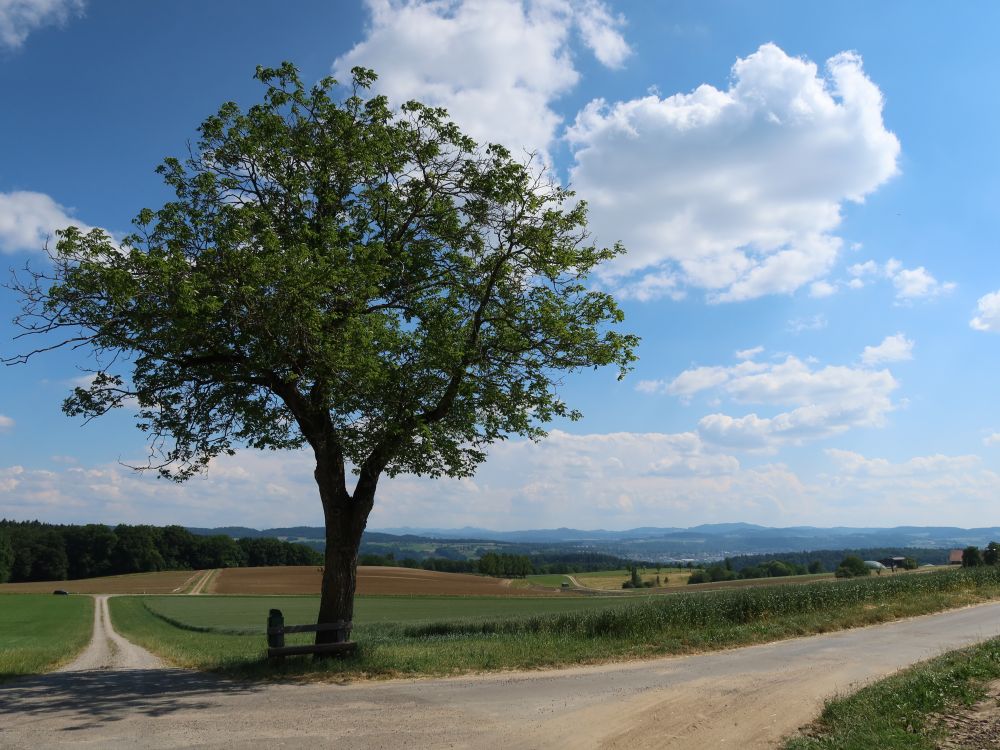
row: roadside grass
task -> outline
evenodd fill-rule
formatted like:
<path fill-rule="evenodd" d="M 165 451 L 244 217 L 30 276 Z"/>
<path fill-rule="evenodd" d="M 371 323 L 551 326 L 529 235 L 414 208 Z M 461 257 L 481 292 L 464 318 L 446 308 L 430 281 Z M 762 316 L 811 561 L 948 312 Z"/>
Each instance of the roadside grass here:
<path fill-rule="evenodd" d="M 921 576 L 896 576 L 791 586 L 775 586 L 609 600 L 605 606 L 551 613 L 492 615 L 484 608 L 474 617 L 403 618 L 399 608 L 394 622 L 372 618 L 366 622 L 361 598 L 353 639 L 360 644 L 356 655 L 340 660 L 287 659 L 280 666 L 266 662 L 264 634 L 247 632 L 261 628 L 270 605 L 284 609 L 287 623 L 310 622 L 310 603 L 305 598 L 261 598 L 258 610 L 225 613 L 227 597 L 197 597 L 197 603 L 211 608 L 198 615 L 194 609 L 156 614 L 152 611 L 175 598 L 120 597 L 109 600 L 115 627 L 126 637 L 180 665 L 257 678 L 299 675 L 330 679 L 455 674 L 473 671 L 538 668 L 714 650 L 866 625 L 962 606 L 1000 597 L 1000 570 L 993 568 L 945 571 Z M 589 603 L 594 599 L 526 600 L 525 604 L 536 607 L 544 602 Z M 385 604 L 388 613 L 407 599 L 394 597 Z M 288 643 L 309 642 L 304 634 L 301 641 L 289 637 Z"/>
<path fill-rule="evenodd" d="M 865 687 L 854 694 L 829 701 L 819 719 L 801 736 L 790 739 L 784 746 L 786 750 L 935 750 L 944 735 L 942 728 L 934 721 L 934 715 L 974 704 L 986 696 L 986 682 L 1000 678 L 1000 639 L 994 639 L 969 648 L 948 653 Z"/>
<path fill-rule="evenodd" d="M 35 594 L 11 594 L 0 598 L 0 682 L 19 676 L 50 670 L 68 661 L 85 647 L 91 638 L 94 601 L 90 596 L 58 596 Z"/>

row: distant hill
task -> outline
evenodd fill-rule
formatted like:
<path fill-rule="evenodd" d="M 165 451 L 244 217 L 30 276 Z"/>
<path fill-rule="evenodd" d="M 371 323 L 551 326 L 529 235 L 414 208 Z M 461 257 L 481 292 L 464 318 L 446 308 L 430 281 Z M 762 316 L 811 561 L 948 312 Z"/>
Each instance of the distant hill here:
<path fill-rule="evenodd" d="M 402 527 L 365 531 L 361 548 L 384 554 L 391 552 L 398 556 L 427 556 L 434 549 L 453 548 L 472 555 L 477 548 L 496 547 L 520 553 L 563 551 L 591 551 L 639 560 L 709 560 L 728 556 L 843 549 L 900 549 L 915 548 L 938 549 L 963 548 L 969 545 L 985 546 L 989 541 L 1000 540 L 1000 527 L 975 528 L 902 526 L 890 528 L 866 527 L 840 527 L 826 528 L 806 526 L 775 528 L 746 523 L 718 523 L 685 528 L 671 527 L 642 527 L 625 530 L 582 530 L 569 528 L 499 531 L 473 527 L 454 529 Z M 191 528 L 195 534 L 223 534 L 234 537 L 273 537 L 302 542 L 321 549 L 324 539 L 322 527 L 301 526 L 260 530 L 243 527 Z"/>

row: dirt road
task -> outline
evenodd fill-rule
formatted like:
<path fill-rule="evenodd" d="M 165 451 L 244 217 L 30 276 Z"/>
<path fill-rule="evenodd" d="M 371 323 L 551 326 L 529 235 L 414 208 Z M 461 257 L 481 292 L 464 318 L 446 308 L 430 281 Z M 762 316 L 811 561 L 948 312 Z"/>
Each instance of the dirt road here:
<path fill-rule="evenodd" d="M 166 665 L 156 656 L 125 639 L 113 629 L 107 604 L 108 596 L 99 594 L 95 599 L 93 633 L 91 641 L 87 647 L 75 660 L 59 669 L 56 673 L 73 672 L 144 670 L 166 669 Z"/>
<path fill-rule="evenodd" d="M 196 595 L 203 594 L 207 585 L 212 578 L 219 572 L 218 569 L 210 569 L 205 571 L 203 575 L 197 581 L 188 593 L 191 595 Z"/>
<path fill-rule="evenodd" d="M 97 659 L 97 668 L 86 668 L 84 657 L 69 670 L 0 686 L 0 748 L 31 748 L 67 745 L 98 748 L 147 747 L 151 748 L 279 746 L 283 748 L 608 748 L 774 748 L 784 736 L 817 715 L 824 698 L 919 660 L 1000 634 L 1000 604 L 990 604 L 873 627 L 703 655 L 535 673 L 515 673 L 449 679 L 362 684 L 242 685 L 187 671 L 153 668 L 119 648 L 119 661 Z M 103 634 L 109 632 L 106 617 L 98 619 Z"/>

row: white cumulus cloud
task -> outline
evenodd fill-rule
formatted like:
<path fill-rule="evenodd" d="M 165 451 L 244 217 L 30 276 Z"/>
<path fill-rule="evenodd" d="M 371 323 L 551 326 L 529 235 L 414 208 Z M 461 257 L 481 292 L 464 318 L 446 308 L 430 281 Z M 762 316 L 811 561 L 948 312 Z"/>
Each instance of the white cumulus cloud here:
<path fill-rule="evenodd" d="M 848 272 L 853 278 L 847 283 L 851 288 L 858 289 L 864 287 L 869 280 L 880 278 L 888 279 L 893 284 L 897 303 L 908 304 L 920 299 L 928 299 L 951 293 L 956 287 L 955 282 L 940 282 L 923 266 L 907 269 L 898 259 L 890 258 L 886 263 L 881 265 L 871 260 L 848 267 Z"/>
<path fill-rule="evenodd" d="M 868 525 L 872 516 L 888 519 L 895 525 L 903 517 L 912 525 L 934 524 L 973 526 L 982 525 L 983 508 L 992 506 L 1000 489 L 1000 476 L 983 466 L 980 457 L 972 455 L 949 456 L 940 454 L 914 457 L 897 463 L 883 458 L 871 458 L 852 451 L 829 448 L 826 452 L 834 464 L 837 472 L 817 478 L 827 504 L 838 508 L 840 513 L 854 519 L 865 518 Z"/>
<path fill-rule="evenodd" d="M 988 293 L 979 299 L 977 303 L 977 314 L 970 320 L 970 325 L 973 329 L 986 332 L 1000 332 L 1000 289 L 996 292 Z"/>
<path fill-rule="evenodd" d="M 885 337 L 878 346 L 866 346 L 862 354 L 862 361 L 867 365 L 903 361 L 912 359 L 912 351 L 914 342 L 901 333 Z"/>
<path fill-rule="evenodd" d="M 0 0 L 0 46 L 12 49 L 19 48 L 33 31 L 44 26 L 64 23 L 73 16 L 82 13 L 84 6 L 84 0 Z"/>
<path fill-rule="evenodd" d="M 372 68 L 381 76 L 376 87 L 395 104 L 411 99 L 446 108 L 453 120 L 478 141 L 499 142 L 520 156 L 525 149 L 545 155 L 563 120 L 552 107 L 552 101 L 572 88 L 579 80 L 571 49 L 574 31 L 600 62 L 609 67 L 621 67 L 630 50 L 620 31 L 624 21 L 611 13 L 599 0 L 366 0 L 371 19 L 365 39 L 335 61 L 333 68 L 337 80 L 348 81 L 350 68 L 359 65 Z"/>
<path fill-rule="evenodd" d="M 888 370 L 874 370 L 867 367 L 819 366 L 788 355 L 782 362 L 765 363 L 747 359 L 731 366 L 702 366 L 686 370 L 670 381 L 652 381 L 644 390 L 653 393 L 669 393 L 688 403 L 698 393 L 711 392 L 740 404 L 756 404 L 776 412 L 771 415 L 754 412 L 735 417 L 721 412 L 706 415 L 698 423 L 697 434 L 708 445 L 731 449 L 772 451 L 782 444 L 798 444 L 842 433 L 852 428 L 882 426 L 888 413 L 895 408 L 891 395 L 899 384 Z M 892 346 L 891 342 L 882 353 L 887 357 Z"/>
<path fill-rule="evenodd" d="M 723 91 L 705 83 L 693 91 L 662 98 L 656 94 L 613 104 L 597 99 L 580 112 L 567 135 L 576 156 L 570 179 L 578 193 L 591 203 L 591 223 L 600 242 L 623 241 L 629 252 L 607 271 L 605 281 L 624 294 L 641 298 L 641 280 L 653 274 L 658 280 L 656 288 L 670 293 L 682 284 L 705 289 L 714 301 L 744 300 L 772 293 L 789 293 L 824 276 L 834 264 L 843 241 L 834 233 L 841 221 L 841 204 L 860 201 L 896 173 L 900 143 L 882 122 L 882 92 L 863 72 L 860 56 L 844 52 L 828 60 L 823 74 L 813 62 L 790 56 L 773 44 L 766 44 L 733 66 L 731 86 Z"/>
<path fill-rule="evenodd" d="M 42 193 L 26 191 L 15 191 L 4 193 L 0 192 L 0 253 L 12 253 L 22 251 L 38 251 L 43 249 L 47 241 L 53 241 L 55 230 L 75 226 L 85 230 L 90 229 L 87 225 L 72 217 L 69 210 L 55 202 L 50 196 Z"/>
<path fill-rule="evenodd" d="M 7 430 L 11 428 L 15 425 L 15 420 L 5 415 L 0 414 L 0 432 Z"/>

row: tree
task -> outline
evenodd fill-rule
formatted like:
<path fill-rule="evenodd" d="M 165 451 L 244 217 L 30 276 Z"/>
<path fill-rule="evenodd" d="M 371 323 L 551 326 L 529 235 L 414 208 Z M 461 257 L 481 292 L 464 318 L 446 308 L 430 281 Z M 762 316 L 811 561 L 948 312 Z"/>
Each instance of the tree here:
<path fill-rule="evenodd" d="M 636 565 L 632 565 L 630 568 L 630 580 L 632 587 L 637 588 L 642 586 L 643 582 Z"/>
<path fill-rule="evenodd" d="M 136 218 L 137 231 L 116 244 L 104 231 L 69 228 L 58 233 L 50 272 L 28 267 L 11 282 L 23 301 L 17 322 L 26 333 L 59 337 L 7 361 L 25 362 L 36 353 L 61 346 L 88 347 L 96 356 L 92 383 L 76 389 L 63 406 L 66 414 L 94 418 L 126 403 L 137 405 L 139 427 L 149 434 L 155 457 L 149 468 L 182 481 L 238 447 L 311 450 L 326 526 L 326 548 L 319 621 L 352 620 L 358 548 L 382 475 L 471 476 L 491 442 L 515 435 L 539 438 L 554 417 L 580 418 L 558 396 L 556 388 L 565 372 L 614 364 L 622 377 L 633 360 L 638 338 L 613 330 L 624 317 L 611 295 L 587 288 L 585 279 L 596 266 L 624 251 L 588 243 L 585 205 L 530 164 L 521 163 L 501 146 L 478 147 L 438 110 L 411 101 L 395 112 L 383 96 L 364 97 L 375 73 L 355 68 L 352 89 L 339 101 L 332 78 L 306 89 L 291 63 L 275 69 L 258 68 L 256 77 L 267 87 L 262 102 L 244 111 L 230 102 L 203 123 L 188 160 L 167 159 L 158 170 L 177 197 L 156 210 L 143 209 Z"/>
<path fill-rule="evenodd" d="M 6 583 L 10 578 L 14 560 L 14 552 L 13 547 L 6 533 L 0 530 L 0 583 Z"/>
<path fill-rule="evenodd" d="M 997 565 L 1000 561 L 1000 544 L 992 540 L 987 546 L 983 553 L 983 560 L 985 565 Z"/>
<path fill-rule="evenodd" d="M 962 557 L 962 563 L 963 567 L 975 567 L 982 566 L 984 563 L 983 555 L 980 549 L 976 546 L 970 545 L 963 550 Z"/>
<path fill-rule="evenodd" d="M 835 577 L 842 578 L 861 577 L 870 575 L 871 569 L 857 556 L 850 555 L 845 557 L 835 571 Z"/>
<path fill-rule="evenodd" d="M 816 574 L 824 572 L 824 567 L 822 561 L 818 560 L 814 560 L 809 563 L 808 570 L 809 574 Z"/>

